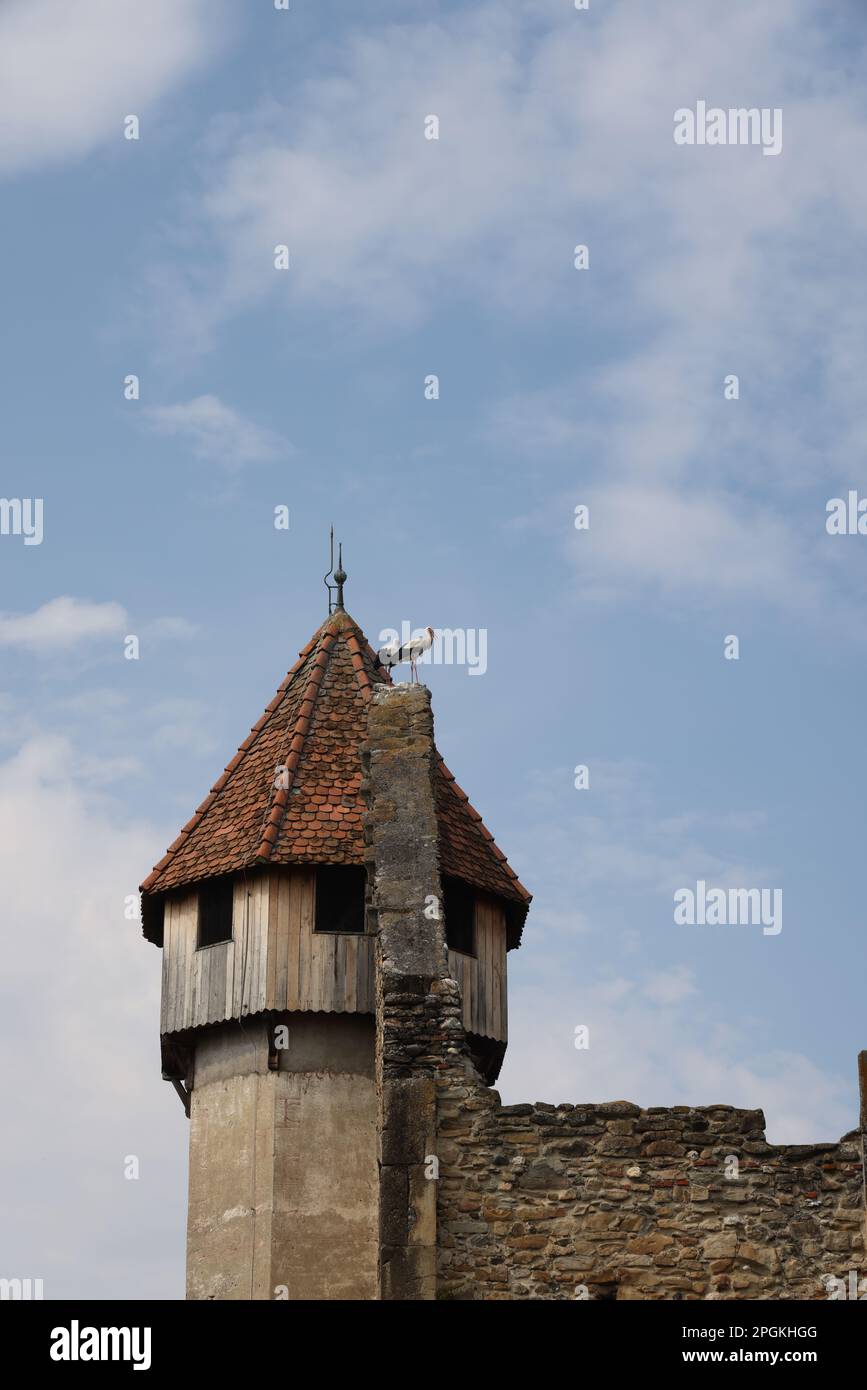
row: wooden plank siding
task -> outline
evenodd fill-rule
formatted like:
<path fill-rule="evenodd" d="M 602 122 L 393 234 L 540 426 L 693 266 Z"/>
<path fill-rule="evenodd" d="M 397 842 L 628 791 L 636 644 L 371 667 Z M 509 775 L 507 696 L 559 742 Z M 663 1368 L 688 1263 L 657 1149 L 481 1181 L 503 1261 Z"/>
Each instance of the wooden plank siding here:
<path fill-rule="evenodd" d="M 466 1031 L 507 1042 L 506 983 L 506 928 L 504 911 L 495 900 L 479 895 L 476 900 L 474 938 L 475 952 L 473 956 L 452 950 L 448 951 L 449 971 L 461 988 L 462 998 L 462 1020 Z"/>
<path fill-rule="evenodd" d="M 270 1010 L 373 1013 L 374 1009 L 374 939 L 366 935 L 314 932 L 314 872 L 312 868 L 254 874 L 236 879 L 233 897 L 233 940 L 196 949 L 198 905 L 195 891 L 167 898 L 165 906 L 162 988 L 161 1033 L 168 1033 Z M 448 950 L 449 971 L 462 989 L 462 1020 L 467 1031 L 502 1041 L 507 1041 L 506 928 L 503 908 L 494 900 L 480 895 L 476 899 L 474 956 Z"/>
<path fill-rule="evenodd" d="M 373 1013 L 374 1004 L 373 938 L 349 933 L 314 933 L 314 870 L 306 868 L 253 874 L 236 879 L 233 896 L 233 939 L 197 950 L 198 898 L 195 890 L 166 899 L 162 978 L 161 1033 L 169 1033 L 269 1010 Z"/>

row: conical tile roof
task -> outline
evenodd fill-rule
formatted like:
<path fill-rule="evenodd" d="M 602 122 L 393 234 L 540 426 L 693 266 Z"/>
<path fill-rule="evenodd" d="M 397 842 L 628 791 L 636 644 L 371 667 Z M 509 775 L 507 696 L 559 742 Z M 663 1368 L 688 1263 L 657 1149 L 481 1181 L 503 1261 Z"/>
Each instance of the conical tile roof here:
<path fill-rule="evenodd" d="M 158 902 L 164 893 L 207 878 L 268 865 L 313 863 L 363 864 L 364 856 L 360 747 L 367 737 L 367 707 L 374 685 L 389 679 L 357 623 L 341 609 L 326 620 L 303 649 L 276 694 L 210 792 L 141 887 L 145 936 L 160 941 Z M 438 754 L 435 792 L 439 824 L 441 870 L 505 900 L 511 945 L 517 945 L 530 897 Z"/>

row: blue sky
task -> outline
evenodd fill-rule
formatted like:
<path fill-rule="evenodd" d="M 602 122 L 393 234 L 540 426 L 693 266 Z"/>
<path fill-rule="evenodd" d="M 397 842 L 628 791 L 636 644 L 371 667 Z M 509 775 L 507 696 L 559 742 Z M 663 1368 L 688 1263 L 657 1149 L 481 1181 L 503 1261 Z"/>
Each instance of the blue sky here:
<path fill-rule="evenodd" d="M 857 1122 L 855 1058 L 864 1036 L 863 739 L 865 536 L 827 536 L 826 501 L 867 486 L 864 418 L 865 14 L 853 3 L 825 12 L 804 0 L 669 0 L 662 13 L 635 0 L 446 4 L 244 3 L 8 0 L 0 12 L 2 496 L 44 498 L 44 543 L 0 536 L 0 857 L 6 929 L 4 1101 L 17 1140 L 4 1153 L 8 1274 L 46 1278 L 46 1295 L 178 1297 L 182 1292 L 186 1125 L 177 1099 L 158 1077 L 158 954 L 124 918 L 124 902 L 192 812 L 324 615 L 328 525 L 344 543 L 347 606 L 371 639 L 399 624 L 488 630 L 488 670 L 428 667 L 441 752 L 535 897 L 521 950 L 510 958 L 510 1049 L 499 1086 L 504 1098 L 762 1105 L 772 1141 L 835 1139 Z M 702 878 L 721 886 L 783 889 L 783 930 L 674 926 L 672 894 Z M 672 113 L 697 103 L 782 109 L 783 150 L 675 146 Z M 123 1181 L 124 1155 L 140 1156 L 141 1180 Z M 140 636 L 141 660 L 123 659 L 123 636 Z M 275 244 L 290 245 L 290 271 L 273 269 Z M 573 529 L 576 504 L 590 505 L 590 531 Z M 590 766 L 590 790 L 573 789 L 575 764 Z M 591 1027 L 590 1051 L 573 1048 L 575 1025 Z M 590 246 L 590 269 L 573 269 L 575 244 Z M 723 660 L 726 635 L 739 635 L 740 661 Z M 272 527 L 276 505 L 290 507 L 289 532 Z M 122 138 L 127 114 L 139 115 L 140 140 Z M 440 116 L 440 140 L 423 139 L 427 114 Z M 123 399 L 127 374 L 140 377 L 140 400 Z M 739 375 L 740 399 L 724 400 L 726 374 Z M 424 399 L 427 374 L 440 376 L 440 399 Z"/>

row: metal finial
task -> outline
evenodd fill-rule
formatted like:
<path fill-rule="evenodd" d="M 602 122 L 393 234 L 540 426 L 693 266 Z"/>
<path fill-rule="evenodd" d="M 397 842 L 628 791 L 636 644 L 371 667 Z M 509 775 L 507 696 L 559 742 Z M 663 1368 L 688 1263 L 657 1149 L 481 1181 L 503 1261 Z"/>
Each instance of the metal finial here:
<path fill-rule="evenodd" d="M 324 578 L 324 582 L 329 594 L 329 615 L 336 611 L 344 611 L 343 592 L 343 586 L 347 578 L 342 566 L 342 542 L 339 547 L 338 569 L 334 572 L 333 557 L 333 525 L 330 529 L 330 567 Z M 334 584 L 329 583 L 329 579 L 333 577 Z M 336 589 L 336 599 L 334 595 Z"/>
<path fill-rule="evenodd" d="M 339 546 L 338 568 L 334 573 L 333 577 L 337 587 L 337 596 L 335 604 L 336 610 L 344 611 L 343 591 L 343 587 L 347 577 L 342 565 L 342 542 Z"/>

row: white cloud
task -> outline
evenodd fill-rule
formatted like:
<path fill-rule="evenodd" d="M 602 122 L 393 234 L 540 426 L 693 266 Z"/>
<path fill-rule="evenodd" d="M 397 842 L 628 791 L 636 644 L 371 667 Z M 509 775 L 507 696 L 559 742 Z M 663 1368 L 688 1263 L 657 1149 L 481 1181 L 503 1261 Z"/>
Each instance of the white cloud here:
<path fill-rule="evenodd" d="M 801 278 L 795 217 L 822 196 L 859 223 L 867 217 L 867 198 L 850 177 L 851 162 L 867 141 L 852 77 L 822 49 L 828 75 L 820 97 L 803 86 L 803 65 L 826 42 L 812 4 L 731 4 L 722 31 L 690 0 L 669 0 L 665 24 L 631 4 L 613 4 L 592 26 L 531 0 L 511 6 L 480 4 L 448 23 L 411 22 L 341 35 L 326 73 L 313 75 L 286 98 L 216 125 L 204 156 L 201 224 L 219 247 L 212 277 L 195 275 L 202 312 L 220 316 L 268 294 L 362 308 L 381 320 L 437 308 L 444 288 L 457 289 L 505 309 L 555 304 L 574 317 L 589 312 L 584 296 L 616 316 L 620 300 L 668 316 L 674 288 L 710 338 L 736 333 L 738 347 L 752 340 L 741 311 L 765 308 L 762 267 L 769 242 L 786 235 L 786 275 Z M 673 111 L 697 87 L 711 95 L 753 91 L 787 100 L 786 120 L 793 156 L 769 161 L 754 149 L 682 150 L 672 143 Z M 589 223 L 600 228 L 587 275 L 572 270 L 572 246 Z M 287 275 L 273 271 L 273 246 L 288 242 L 293 266 Z M 422 126 L 428 112 L 440 117 L 440 139 L 425 140 Z M 803 289 L 784 317 L 810 321 Z"/>
<path fill-rule="evenodd" d="M 276 460 L 294 452 L 288 442 L 276 433 L 262 428 L 247 420 L 215 396 L 207 394 L 176 405 L 150 408 L 146 414 L 154 429 L 163 434 L 189 441 L 194 457 L 235 470 L 249 464 Z"/>
<path fill-rule="evenodd" d="M 529 220 L 541 227 L 553 152 L 536 148 L 550 103 L 544 92 L 544 73 L 527 48 L 521 24 L 500 6 L 487 5 L 444 26 L 428 22 L 388 26 L 372 33 L 349 30 L 327 72 L 296 88 L 286 107 L 271 101 L 245 118 L 220 123 L 209 143 L 199 216 L 216 251 L 214 276 L 198 270 L 184 286 L 166 266 L 153 268 L 154 282 L 172 298 L 165 306 L 191 332 L 272 293 L 338 307 L 345 330 L 347 308 L 360 310 L 375 320 L 402 320 L 433 306 L 443 281 L 478 290 L 480 284 L 501 279 L 504 252 L 511 264 Z M 424 140 L 422 123 L 429 112 L 441 112 L 442 130 L 439 142 Z M 287 274 L 273 269 L 274 246 L 289 244 L 292 266 Z"/>
<path fill-rule="evenodd" d="M 694 600 L 744 597 L 787 605 L 803 615 L 817 610 L 824 585 L 820 567 L 803 562 L 819 548 L 822 534 L 818 519 L 812 544 L 766 506 L 735 496 L 693 491 L 684 487 L 621 483 L 587 492 L 591 518 L 590 530 L 577 534 L 571 551 L 583 592 L 607 588 L 607 592 L 647 592 L 647 585 L 667 593 L 686 593 Z"/>
<path fill-rule="evenodd" d="M 339 37 L 330 67 L 279 101 L 217 123 L 202 152 L 202 195 L 181 232 L 215 247 L 207 265 L 150 267 L 161 324 L 173 319 L 176 339 L 200 350 L 223 320 L 266 298 L 293 310 L 305 304 L 339 313 L 339 328 L 406 325 L 450 303 L 471 303 L 522 328 L 541 314 L 553 333 L 573 327 L 576 344 L 599 322 L 606 350 L 575 374 L 567 350 L 560 380 L 494 404 L 488 433 L 535 471 L 553 453 L 611 511 L 624 508 L 607 535 L 596 536 L 592 595 L 642 593 L 646 581 L 674 599 L 750 596 L 802 613 L 845 584 L 861 584 L 855 558 L 821 550 L 823 517 L 809 491 L 817 478 L 850 480 L 867 443 L 858 384 L 867 373 L 859 251 L 867 225 L 867 191 L 851 174 L 867 157 L 860 89 L 809 0 L 782 5 L 741 0 L 726 6 L 725 25 L 711 25 L 695 0 L 668 0 L 665 25 L 649 9 L 613 2 L 592 26 L 529 0 L 520 5 L 479 5 L 448 23 L 410 22 Z M 679 149 L 672 139 L 674 109 L 697 97 L 784 107 L 786 148 L 778 159 L 765 159 L 757 148 Z M 582 239 L 592 245 L 590 271 L 572 269 L 572 246 Z M 741 400 L 722 402 L 723 376 L 740 375 Z M 274 272 L 273 247 L 290 244 L 291 270 Z M 440 140 L 422 138 L 427 113 L 440 118 Z M 817 343 L 815 324 L 833 322 L 839 331 Z M 782 507 L 755 500 L 768 490 L 787 499 Z M 655 533 L 637 514 L 647 500 Z M 555 529 L 550 497 L 544 503 L 548 529 Z M 804 80 L 819 68 L 822 84 Z"/>
<path fill-rule="evenodd" d="M 123 607 L 115 602 L 96 603 L 63 595 L 46 603 L 32 613 L 15 615 L 0 615 L 0 646 L 15 647 L 37 653 L 48 653 L 65 650 L 91 639 L 114 637 L 122 633 L 127 622 L 127 614 Z"/>
<path fill-rule="evenodd" d="M 848 171 L 866 141 L 857 93 L 830 56 L 821 100 L 802 87 L 803 56 L 820 38 L 809 6 L 732 5 L 722 35 L 707 27 L 691 0 L 672 0 L 665 23 L 615 4 L 595 29 L 551 21 L 547 6 L 482 7 L 447 27 L 412 23 L 342 40 L 333 72 L 310 80 L 289 101 L 225 123 L 209 145 L 198 229 L 220 248 L 209 272 L 154 271 L 170 284 L 172 304 L 201 343 L 216 321 L 263 296 L 307 301 L 363 311 L 365 321 L 399 320 L 429 311 L 451 290 L 513 315 L 542 306 L 584 322 L 603 313 L 608 332 L 627 331 L 634 348 L 613 365 L 496 405 L 493 431 L 511 450 L 572 452 L 583 474 L 605 474 L 599 501 L 627 507 L 620 524 L 598 542 L 593 593 L 639 591 L 645 578 L 678 595 L 752 594 L 794 607 L 817 599 L 819 550 L 804 540 L 792 516 L 753 508 L 757 478 L 789 489 L 841 466 L 865 440 L 854 385 L 867 367 L 851 301 L 851 277 L 815 257 L 823 231 L 859 233 L 867 218 L 867 200 Z M 787 148 L 784 160 L 765 161 L 751 149 L 682 151 L 671 140 L 672 111 L 698 85 L 709 93 L 756 89 L 786 100 Z M 820 358 L 817 411 L 831 414 L 821 449 L 780 404 L 801 366 L 800 347 L 816 322 L 833 318 L 848 327 Z M 581 277 L 571 269 L 571 245 L 583 223 L 596 227 L 591 272 Z M 635 486 L 653 501 L 658 533 L 638 526 L 624 489 Z M 736 367 L 743 380 L 743 399 L 720 417 L 721 375 Z M 292 249 L 292 271 L 278 276 L 270 263 L 273 245 L 285 239 Z M 431 110 L 441 117 L 440 141 L 422 139 L 422 117 Z M 689 501 L 675 494 L 689 477 Z"/>
<path fill-rule="evenodd" d="M 159 952 L 142 939 L 138 922 L 124 919 L 125 899 L 161 852 L 166 833 L 142 822 L 131 822 L 100 785 L 105 769 L 81 759 L 66 739 L 39 735 L 0 765 L 0 881 L 3 885 L 5 969 L 0 982 L 0 1002 L 17 1061 L 1 1068 L 0 1095 L 9 1142 L 4 1145 L 0 1189 L 5 1261 L 11 1271 L 45 1278 L 45 1297 L 182 1297 L 186 1122 L 174 1095 L 159 1078 Z M 125 1182 L 122 1164 L 127 1153 L 140 1157 L 140 1181 Z M 106 1219 L 92 1221 L 97 1208 Z"/>
<path fill-rule="evenodd" d="M 146 0 L 60 0 L 5 0 L 0 9 L 0 172 L 14 172 L 85 155 L 97 146 L 113 142 L 121 148 L 124 116 L 137 113 L 143 123 L 143 139 L 148 139 L 148 121 L 154 118 L 156 103 L 211 58 L 222 39 L 229 16 L 221 0 Z"/>

